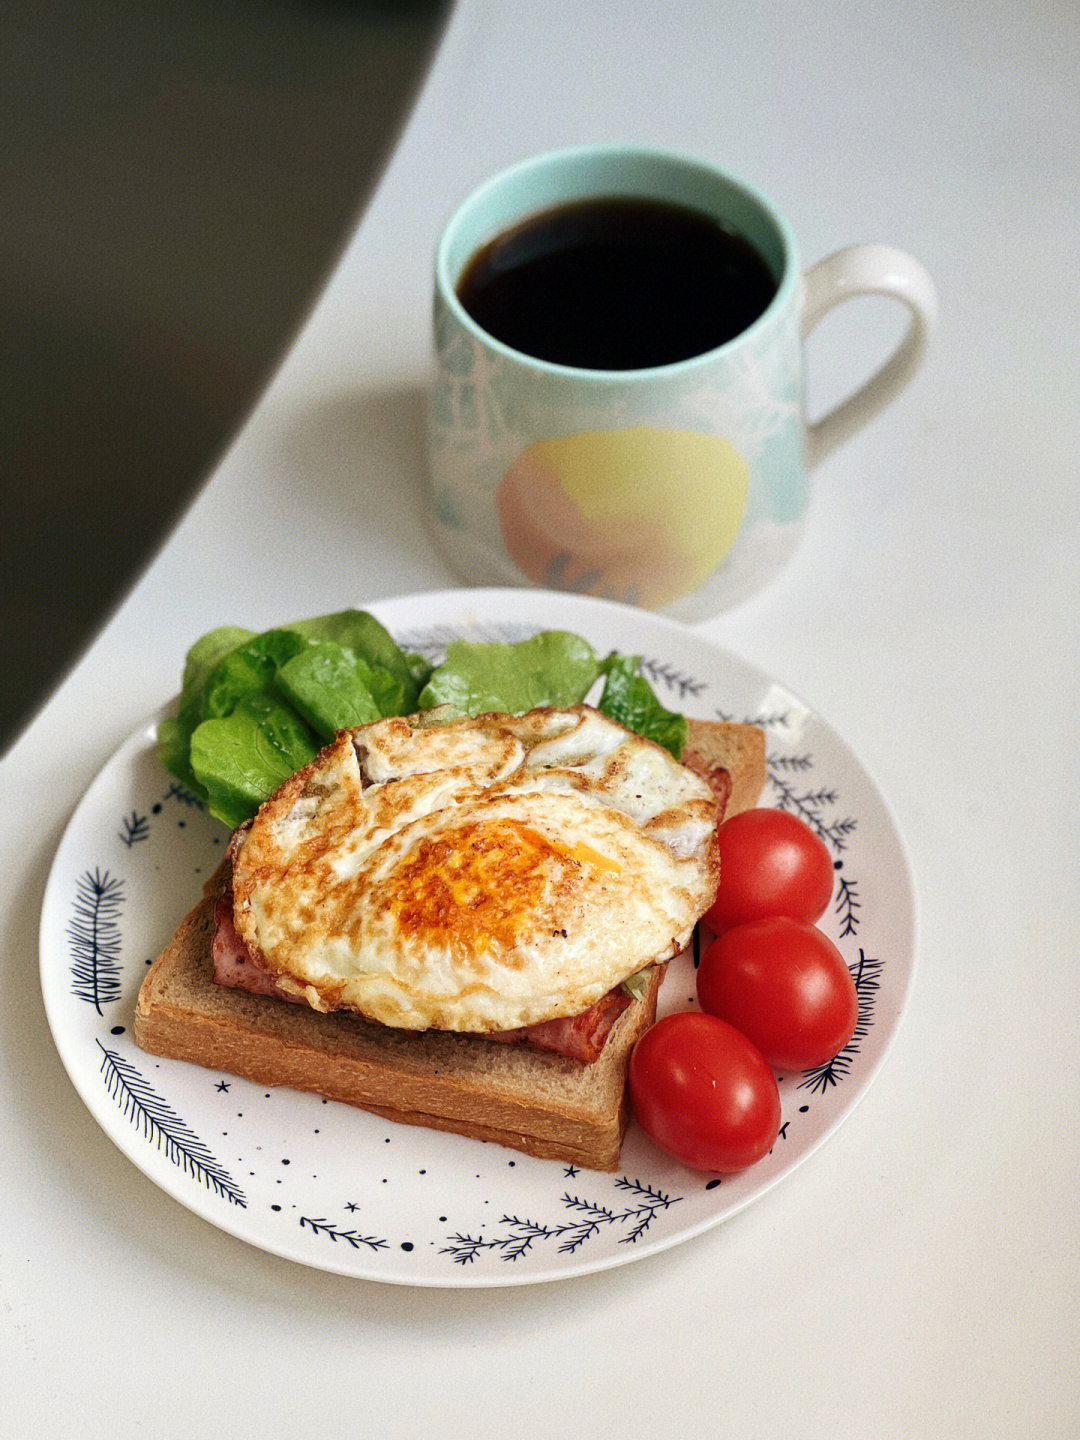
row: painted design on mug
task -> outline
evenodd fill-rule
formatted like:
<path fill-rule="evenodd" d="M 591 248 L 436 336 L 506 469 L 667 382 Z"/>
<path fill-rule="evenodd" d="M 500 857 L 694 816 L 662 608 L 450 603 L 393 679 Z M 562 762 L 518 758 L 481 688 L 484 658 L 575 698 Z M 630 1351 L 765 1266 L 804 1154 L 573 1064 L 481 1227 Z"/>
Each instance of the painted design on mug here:
<path fill-rule="evenodd" d="M 727 439 L 693 431 L 637 426 L 614 430 L 587 431 L 532 443 L 506 469 L 496 491 L 496 506 L 504 542 L 515 563 L 535 583 L 651 607 L 665 606 L 701 585 L 733 547 L 746 512 L 750 472 L 747 461 Z"/>

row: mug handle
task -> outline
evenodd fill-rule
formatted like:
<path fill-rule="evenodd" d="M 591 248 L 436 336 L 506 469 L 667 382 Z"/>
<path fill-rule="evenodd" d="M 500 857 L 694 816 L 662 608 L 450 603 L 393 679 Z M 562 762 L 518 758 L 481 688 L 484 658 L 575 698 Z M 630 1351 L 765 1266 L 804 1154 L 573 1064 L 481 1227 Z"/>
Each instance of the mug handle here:
<path fill-rule="evenodd" d="M 906 333 L 892 355 L 865 383 L 818 420 L 807 425 L 806 465 L 815 465 L 887 405 L 911 379 L 922 361 L 937 319 L 937 298 L 932 280 L 919 262 L 903 251 L 885 245 L 863 244 L 840 249 L 812 266 L 802 275 L 801 334 L 803 341 L 829 310 L 839 303 L 863 295 L 881 295 L 897 299 L 909 309 L 910 317 Z"/>

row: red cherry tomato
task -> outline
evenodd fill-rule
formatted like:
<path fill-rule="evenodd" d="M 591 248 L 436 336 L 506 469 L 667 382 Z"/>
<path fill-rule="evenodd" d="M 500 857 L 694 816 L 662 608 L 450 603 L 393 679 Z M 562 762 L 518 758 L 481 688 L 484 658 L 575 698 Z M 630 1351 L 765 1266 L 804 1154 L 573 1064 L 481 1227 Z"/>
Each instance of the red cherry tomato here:
<path fill-rule="evenodd" d="M 718 830 L 720 853 L 720 885 L 717 899 L 705 918 L 718 933 L 735 925 L 777 915 L 816 923 L 828 905 L 833 886 L 833 864 L 825 843 L 792 813 L 762 807 L 742 812 L 721 823 Z"/>
<path fill-rule="evenodd" d="M 632 1102 L 637 1121 L 659 1146 L 693 1169 L 731 1174 L 748 1167 L 768 1153 L 776 1139 L 780 1124 L 780 1101 L 776 1080 L 760 1053 L 743 1034 L 716 1017 L 696 1012 L 679 1012 L 660 1019 L 639 1039 L 631 1056 L 629 1075 Z"/>
<path fill-rule="evenodd" d="M 698 998 L 704 1011 L 721 1018 L 747 1035 L 769 1063 L 779 1070 L 800 1070 L 824 1064 L 840 1051 L 852 1037 L 858 1017 L 858 999 L 853 979 L 839 950 L 820 930 L 809 924 L 784 917 L 773 917 L 728 929 L 705 948 L 700 960 L 697 979 Z"/>

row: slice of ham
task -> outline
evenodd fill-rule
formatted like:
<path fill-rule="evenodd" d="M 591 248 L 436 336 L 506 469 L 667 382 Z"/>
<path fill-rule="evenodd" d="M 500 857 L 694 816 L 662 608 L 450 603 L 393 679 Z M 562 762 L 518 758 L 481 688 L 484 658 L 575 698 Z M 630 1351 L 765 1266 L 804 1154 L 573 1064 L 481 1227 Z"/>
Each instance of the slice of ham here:
<path fill-rule="evenodd" d="M 220 985 L 302 1003 L 298 998 L 279 989 L 274 975 L 240 937 L 233 922 L 232 896 L 228 893 L 218 899 L 215 909 L 215 929 L 211 950 L 214 981 Z"/>
<path fill-rule="evenodd" d="M 733 786 L 731 773 L 726 767 L 711 764 L 698 752 L 685 752 L 682 757 L 682 763 L 697 774 L 711 787 L 719 808 L 718 823 L 723 821 L 731 795 Z"/>
<path fill-rule="evenodd" d="M 599 1057 L 614 1023 L 633 1000 L 621 987 L 610 991 L 586 1011 L 576 1016 L 558 1018 L 515 1030 L 489 1033 L 485 1038 L 507 1044 L 527 1044 L 590 1064 Z M 231 892 L 218 898 L 215 910 L 216 927 L 211 950 L 214 980 L 221 985 L 299 1003 L 303 1001 L 279 988 L 275 976 L 241 938 L 234 925 Z"/>
<path fill-rule="evenodd" d="M 586 1063 L 593 1063 L 601 1054 L 611 1029 L 617 1019 L 633 1001 L 629 993 L 620 988 L 610 991 L 583 1013 L 573 1016 L 556 1018 L 516 1030 L 490 1033 L 486 1038 L 503 1043 L 528 1043 L 538 1048 L 552 1051 Z"/>

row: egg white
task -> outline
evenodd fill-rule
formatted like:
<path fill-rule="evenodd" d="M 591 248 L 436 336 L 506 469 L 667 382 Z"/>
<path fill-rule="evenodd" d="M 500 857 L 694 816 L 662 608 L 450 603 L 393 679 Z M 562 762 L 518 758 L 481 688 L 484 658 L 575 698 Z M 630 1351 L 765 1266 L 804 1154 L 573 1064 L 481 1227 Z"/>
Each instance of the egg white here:
<path fill-rule="evenodd" d="M 235 848 L 233 874 L 235 924 L 243 939 L 278 977 L 279 986 L 320 1010 L 349 1009 L 393 1027 L 491 1032 L 579 1013 L 637 970 L 675 956 L 688 943 L 695 923 L 715 896 L 718 877 L 715 800 L 707 784 L 661 749 L 586 706 L 431 723 L 430 718 L 386 720 L 343 733 L 267 802 Z"/>

